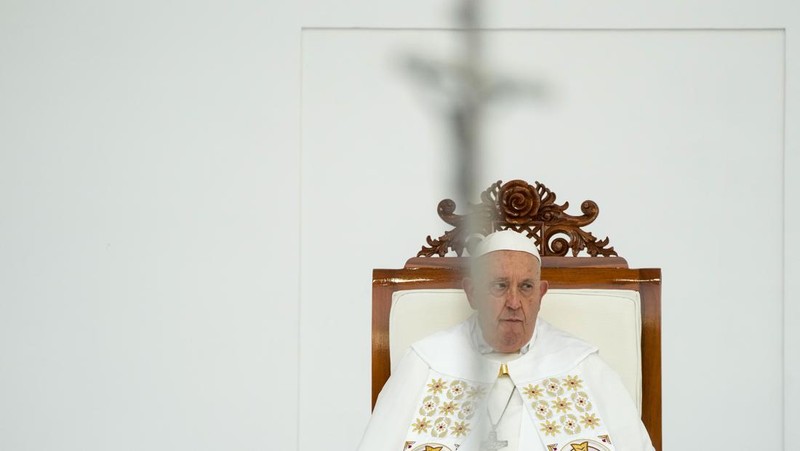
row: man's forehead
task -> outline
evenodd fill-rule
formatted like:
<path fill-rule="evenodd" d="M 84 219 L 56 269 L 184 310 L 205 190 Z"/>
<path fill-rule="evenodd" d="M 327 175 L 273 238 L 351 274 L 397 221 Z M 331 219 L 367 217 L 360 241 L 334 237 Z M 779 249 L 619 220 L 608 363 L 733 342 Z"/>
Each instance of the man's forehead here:
<path fill-rule="evenodd" d="M 485 254 L 478 258 L 477 264 L 483 270 L 494 274 L 497 273 L 513 271 L 521 271 L 530 272 L 534 275 L 539 269 L 539 260 L 529 253 L 521 251 L 505 250 L 499 250 Z"/>

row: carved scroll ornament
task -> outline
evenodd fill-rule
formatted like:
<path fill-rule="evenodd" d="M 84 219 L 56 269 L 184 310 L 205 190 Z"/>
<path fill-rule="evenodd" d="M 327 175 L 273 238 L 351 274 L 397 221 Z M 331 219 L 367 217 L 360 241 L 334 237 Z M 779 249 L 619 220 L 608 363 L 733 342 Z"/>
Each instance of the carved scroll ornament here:
<path fill-rule="evenodd" d="M 416 256 L 421 257 L 445 256 L 451 251 L 460 257 L 468 246 L 468 226 L 475 233 L 484 235 L 501 230 L 512 229 L 533 239 L 542 256 L 565 256 L 569 251 L 575 257 L 583 250 L 590 256 L 618 256 L 613 247 L 609 247 L 609 238 L 600 240 L 581 228 L 595 221 L 599 213 L 599 208 L 595 202 L 586 199 L 581 205 L 582 216 L 575 216 L 565 213 L 570 203 L 556 204 L 556 194 L 538 181 L 533 186 L 522 180 L 513 180 L 503 184 L 501 180 L 493 184 L 480 195 L 481 203 L 469 205 L 470 212 L 463 215 L 455 214 L 456 206 L 454 201 L 445 198 L 438 205 L 437 210 L 441 219 L 454 228 L 434 240 L 430 235 L 426 238 L 427 246 L 423 246 Z"/>

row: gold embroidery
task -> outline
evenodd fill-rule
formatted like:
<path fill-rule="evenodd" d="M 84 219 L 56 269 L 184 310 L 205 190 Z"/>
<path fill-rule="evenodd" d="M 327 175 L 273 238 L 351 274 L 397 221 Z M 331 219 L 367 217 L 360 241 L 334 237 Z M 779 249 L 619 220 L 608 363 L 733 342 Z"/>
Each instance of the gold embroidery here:
<path fill-rule="evenodd" d="M 587 451 L 589 450 L 588 445 L 588 441 L 578 444 L 571 444 L 572 450 L 575 451 Z"/>
<path fill-rule="evenodd" d="M 419 433 L 427 433 L 430 426 L 430 421 L 426 418 L 418 418 L 416 422 L 412 424 L 412 428 L 414 432 Z"/>
<path fill-rule="evenodd" d="M 466 436 L 470 433 L 471 421 L 482 402 L 486 392 L 486 384 L 472 384 L 460 379 L 454 379 L 434 373 L 437 377 L 432 377 L 428 380 L 427 389 L 423 394 L 418 409 L 419 416 L 410 426 L 409 434 L 425 435 L 442 439 L 448 438 L 453 439 Z M 439 444 L 434 440 L 426 443 L 436 449 L 439 445 L 443 446 L 442 451 L 449 451 L 448 445 Z M 424 451 L 423 446 L 427 441 L 421 441 L 414 450 L 419 451 Z"/>
<path fill-rule="evenodd" d="M 600 425 L 600 419 L 596 417 L 594 413 L 587 413 L 581 417 L 581 422 L 584 426 L 584 427 L 593 429 Z"/>
<path fill-rule="evenodd" d="M 568 375 L 561 378 L 548 378 L 533 384 L 528 385 L 521 391 L 531 400 L 529 405 L 536 420 L 545 436 L 570 436 L 578 439 L 575 443 L 579 444 L 583 441 L 577 436 L 583 431 L 599 428 L 602 422 L 586 392 L 580 390 L 585 386 L 583 380 L 577 375 Z M 565 450 L 571 447 L 562 442 L 561 446 L 566 446 Z"/>
<path fill-rule="evenodd" d="M 564 398 L 556 398 L 556 400 L 551 401 L 552 407 L 557 411 L 561 413 L 565 413 L 571 409 L 571 402 Z"/>
<path fill-rule="evenodd" d="M 564 389 L 560 381 L 556 378 L 549 378 L 544 383 L 545 390 L 549 396 L 559 396 L 564 393 Z"/>
<path fill-rule="evenodd" d="M 470 386 L 467 393 L 469 398 L 471 399 L 478 398 L 482 398 L 486 393 L 486 388 L 482 386 L 478 385 L 474 386 Z"/>
<path fill-rule="evenodd" d="M 578 434 L 582 430 L 575 415 L 571 414 L 562 415 L 559 420 L 561 424 L 564 428 L 565 433 L 572 435 Z"/>
<path fill-rule="evenodd" d="M 543 394 L 543 390 L 538 385 L 533 385 L 529 384 L 528 386 L 523 389 L 523 393 L 530 399 L 539 399 Z"/>
<path fill-rule="evenodd" d="M 543 420 L 551 418 L 553 414 L 546 400 L 538 402 L 534 402 L 532 405 L 535 413 L 538 418 Z"/>
<path fill-rule="evenodd" d="M 456 402 L 450 401 L 452 402 L 445 402 L 439 409 L 440 413 L 445 416 L 449 416 L 453 414 L 458 408 L 458 404 Z"/>
<path fill-rule="evenodd" d="M 584 392 L 572 393 L 571 397 L 576 409 L 580 412 L 584 412 L 592 409 L 592 405 L 589 400 L 588 395 Z"/>
<path fill-rule="evenodd" d="M 440 401 L 438 397 L 430 395 L 425 397 L 419 410 L 419 415 L 431 416 L 435 415 L 436 411 L 439 406 Z"/>
<path fill-rule="evenodd" d="M 459 419 L 466 420 L 470 419 L 474 416 L 475 412 L 475 404 L 471 401 L 466 401 L 461 405 L 461 409 L 458 413 Z"/>
<path fill-rule="evenodd" d="M 466 389 L 466 383 L 462 381 L 458 380 L 453 380 L 450 384 L 447 393 L 447 397 L 450 399 L 457 400 L 462 398 L 467 390 Z"/>
<path fill-rule="evenodd" d="M 563 382 L 563 384 L 568 390 L 573 391 L 580 389 L 582 386 L 583 381 L 577 376 L 566 376 Z"/>
<path fill-rule="evenodd" d="M 557 423 L 549 421 L 542 422 L 542 426 L 541 430 L 547 435 L 550 436 L 554 436 L 560 432 L 560 427 Z"/>
<path fill-rule="evenodd" d="M 449 418 L 443 417 L 439 417 L 435 422 L 431 431 L 431 435 L 438 438 L 443 438 L 447 437 L 449 428 L 451 421 Z"/>
<path fill-rule="evenodd" d="M 443 379 L 432 379 L 432 380 L 428 385 L 428 391 L 434 394 L 439 394 L 445 387 L 445 383 Z"/>
<path fill-rule="evenodd" d="M 470 430 L 466 422 L 462 421 L 460 422 L 455 422 L 451 429 L 452 434 L 456 437 L 464 436 L 468 434 Z"/>

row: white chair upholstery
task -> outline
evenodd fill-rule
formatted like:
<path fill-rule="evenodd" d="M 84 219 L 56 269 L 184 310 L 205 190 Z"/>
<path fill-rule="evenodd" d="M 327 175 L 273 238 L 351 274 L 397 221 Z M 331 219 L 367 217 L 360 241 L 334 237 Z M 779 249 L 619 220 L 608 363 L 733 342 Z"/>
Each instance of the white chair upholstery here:
<path fill-rule="evenodd" d="M 546 321 L 598 347 L 600 355 L 610 366 L 618 372 L 641 412 L 642 385 L 641 366 L 641 310 L 639 293 L 631 290 L 565 289 L 550 289 L 543 299 L 540 315 Z M 463 290 L 451 289 L 401 290 L 393 294 L 390 318 L 390 357 L 393 368 L 413 342 L 465 320 L 472 312 Z"/>

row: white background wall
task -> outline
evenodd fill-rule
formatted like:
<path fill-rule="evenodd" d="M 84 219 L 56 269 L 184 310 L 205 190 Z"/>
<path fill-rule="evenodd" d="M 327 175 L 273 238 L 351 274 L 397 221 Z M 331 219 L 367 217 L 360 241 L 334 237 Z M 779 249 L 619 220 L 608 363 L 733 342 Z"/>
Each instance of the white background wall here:
<path fill-rule="evenodd" d="M 347 449 L 356 444 L 368 415 L 369 284 L 371 267 L 396 267 L 417 250 L 424 235 L 444 230 L 435 215 L 435 202 L 451 194 L 444 136 L 414 89 L 393 65 L 392 54 L 422 47 L 431 52 L 447 52 L 451 22 L 449 2 L 269 2 L 57 2 L 1 0 L 0 11 L 0 450 L 198 449 Z M 789 2 L 672 2 L 494 2 L 488 27 L 517 30 L 496 32 L 497 58 L 504 68 L 552 81 L 557 95 L 545 106 L 520 105 L 495 115 L 489 142 L 497 158 L 485 181 L 518 177 L 541 180 L 574 206 L 591 196 L 603 209 L 592 231 L 606 236 L 633 265 L 664 267 L 664 442 L 669 449 L 696 449 L 732 430 L 746 431 L 736 442 L 776 448 L 800 439 L 793 424 L 800 420 L 800 347 L 798 294 L 800 202 L 800 138 L 797 131 L 798 13 Z M 321 287 L 348 287 L 348 296 L 330 297 Z M 619 169 L 632 161 L 638 171 Z M 330 350 L 345 351 L 333 361 Z"/>

